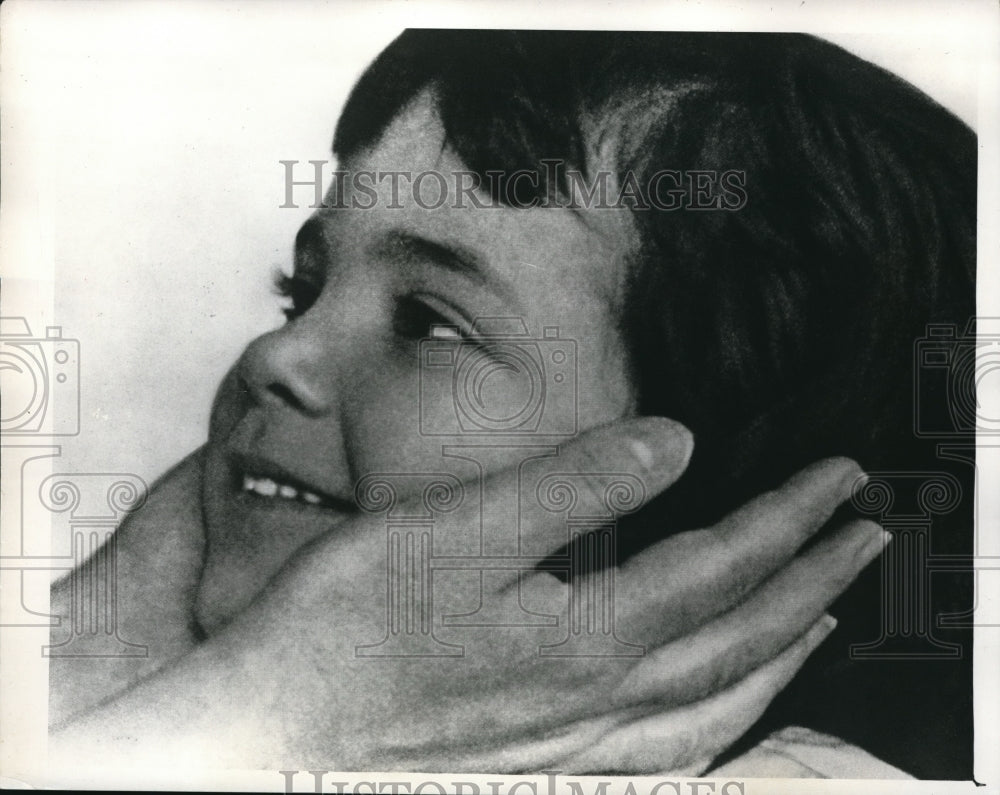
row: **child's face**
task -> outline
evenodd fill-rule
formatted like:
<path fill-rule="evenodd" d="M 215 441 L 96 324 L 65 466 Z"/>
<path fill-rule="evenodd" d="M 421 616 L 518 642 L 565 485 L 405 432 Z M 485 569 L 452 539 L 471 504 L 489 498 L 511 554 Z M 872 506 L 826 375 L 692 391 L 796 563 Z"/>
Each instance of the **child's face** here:
<path fill-rule="evenodd" d="M 543 339 L 543 329 L 557 326 L 559 339 L 576 342 L 576 388 L 572 384 L 572 362 L 563 362 L 564 381 L 545 385 L 542 432 L 576 419 L 579 431 L 634 413 L 635 402 L 620 327 L 626 253 L 632 233 L 625 211 L 497 208 L 454 207 L 453 195 L 435 211 L 417 205 L 405 180 L 394 207 L 388 178 L 378 185 L 378 201 L 372 209 L 318 210 L 297 242 L 296 277 L 322 289 L 300 317 L 252 342 L 219 390 L 213 413 L 204 488 L 209 553 L 198 599 L 198 617 L 209 632 L 244 607 L 298 548 L 352 515 L 355 480 L 370 472 L 448 471 L 441 454 L 442 444 L 557 443 L 567 437 L 507 436 L 432 436 L 421 432 L 421 400 L 424 431 L 455 428 L 454 366 L 421 370 L 420 341 L 435 323 L 467 327 L 477 317 L 521 318 L 531 339 Z M 379 143 L 343 167 L 352 171 L 438 171 L 453 185 L 452 172 L 466 169 L 443 144 L 443 129 L 430 97 L 424 94 L 396 119 Z M 505 369 L 504 347 L 445 338 L 434 346 L 477 354 L 487 366 L 470 369 L 463 385 L 482 390 L 485 417 L 510 418 L 533 400 L 524 371 Z M 512 465 L 524 456 L 515 450 L 491 456 L 487 469 Z M 427 179 L 424 205 L 436 198 L 436 181 Z M 535 350 L 550 357 L 554 346 L 543 342 Z M 343 197 L 351 202 L 350 179 Z"/>

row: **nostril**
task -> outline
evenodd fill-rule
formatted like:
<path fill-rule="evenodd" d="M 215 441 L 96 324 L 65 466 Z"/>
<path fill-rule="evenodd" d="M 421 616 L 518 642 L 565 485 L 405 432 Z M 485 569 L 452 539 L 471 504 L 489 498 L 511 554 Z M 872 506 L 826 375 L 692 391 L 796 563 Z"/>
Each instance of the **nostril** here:
<path fill-rule="evenodd" d="M 328 382 L 331 369 L 320 365 L 320 360 L 329 354 L 321 341 L 304 338 L 303 327 L 293 334 L 293 324 L 284 326 L 253 341 L 247 349 L 241 361 L 240 378 L 249 391 L 252 400 L 259 405 L 288 409 L 311 416 L 318 416 L 328 410 L 333 399 L 332 383 Z"/>

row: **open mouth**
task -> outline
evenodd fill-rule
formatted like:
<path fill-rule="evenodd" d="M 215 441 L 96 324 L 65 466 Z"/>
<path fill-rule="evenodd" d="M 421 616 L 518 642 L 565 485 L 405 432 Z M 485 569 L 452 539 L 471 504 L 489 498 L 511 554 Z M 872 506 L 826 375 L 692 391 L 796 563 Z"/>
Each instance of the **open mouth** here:
<path fill-rule="evenodd" d="M 352 501 L 326 494 L 304 483 L 276 464 L 253 457 L 236 456 L 234 463 L 234 486 L 240 494 L 275 503 L 286 502 L 319 508 L 333 509 L 342 512 L 352 512 L 356 509 Z"/>
<path fill-rule="evenodd" d="M 296 501 L 310 505 L 332 507 L 329 503 L 331 502 L 315 492 L 298 488 L 290 484 L 280 482 L 268 477 L 255 477 L 248 475 L 243 475 L 242 491 L 251 492 L 261 497 Z"/>

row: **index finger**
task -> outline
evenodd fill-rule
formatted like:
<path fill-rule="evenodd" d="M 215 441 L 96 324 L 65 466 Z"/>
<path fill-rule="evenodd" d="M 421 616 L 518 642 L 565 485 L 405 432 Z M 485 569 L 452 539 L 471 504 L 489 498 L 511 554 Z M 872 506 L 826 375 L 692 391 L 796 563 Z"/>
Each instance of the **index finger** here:
<path fill-rule="evenodd" d="M 778 488 L 756 497 L 711 528 L 684 533 L 662 540 L 624 563 L 617 584 L 622 625 L 643 624 L 655 619 L 660 631 L 674 636 L 731 608 L 758 585 L 791 560 L 800 548 L 831 518 L 838 507 L 849 498 L 854 485 L 864 476 L 859 464 L 848 458 L 831 458 L 816 462 L 795 475 Z M 663 621 L 664 610 L 671 620 Z"/>

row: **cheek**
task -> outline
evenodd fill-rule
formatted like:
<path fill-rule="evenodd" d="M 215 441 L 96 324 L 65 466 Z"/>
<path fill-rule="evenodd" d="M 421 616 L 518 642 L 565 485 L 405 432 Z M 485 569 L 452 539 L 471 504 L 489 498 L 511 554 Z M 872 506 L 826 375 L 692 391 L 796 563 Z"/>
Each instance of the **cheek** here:
<path fill-rule="evenodd" d="M 378 368 L 373 362 L 363 383 L 355 383 L 343 405 L 343 425 L 353 481 L 371 474 L 405 475 L 400 482 L 405 494 L 408 484 L 420 482 L 415 476 L 447 472 L 464 480 L 516 464 L 520 446 L 539 444 L 532 434 L 477 433 L 469 430 L 484 420 L 513 416 L 525 404 L 525 380 L 499 368 L 497 374 L 487 375 L 480 395 L 483 401 L 478 407 L 472 405 L 474 388 L 463 389 L 463 374 L 471 381 L 480 369 L 461 367 L 461 355 L 453 343 L 446 344 L 455 366 L 419 369 L 415 354 L 413 366 Z M 575 414 L 576 406 L 567 404 L 568 387 L 546 393 L 547 401 L 537 433 L 543 435 L 550 425 L 566 426 L 565 415 Z M 481 469 L 444 452 L 456 453 L 460 447 L 481 464 Z M 479 350 L 470 348 L 467 352 L 478 356 Z M 549 444 L 554 437 L 546 436 Z"/>
<path fill-rule="evenodd" d="M 593 330 L 578 335 L 578 360 L 580 429 L 584 430 L 606 424 L 612 421 L 636 415 L 638 406 L 638 395 L 631 378 L 629 357 L 620 333 L 613 329 L 608 321 L 597 324 Z"/>
<path fill-rule="evenodd" d="M 249 395 L 237 376 L 239 360 L 230 369 L 220 384 L 216 392 L 211 409 L 209 428 L 209 440 L 218 440 L 227 438 L 241 418 L 246 414 L 249 406 Z"/>
<path fill-rule="evenodd" d="M 382 366 L 372 361 L 368 366 L 365 377 L 345 394 L 341 404 L 341 417 L 346 455 L 350 466 L 352 481 L 373 473 L 423 471 L 433 467 L 440 461 L 441 440 L 421 434 L 419 386 L 416 367 Z"/>
<path fill-rule="evenodd" d="M 344 397 L 342 416 L 346 449 L 353 481 L 375 473 L 426 473 L 449 472 L 464 479 L 517 464 L 522 446 L 570 441 L 572 435 L 635 413 L 635 402 L 624 352 L 616 335 L 581 335 L 569 345 L 560 340 L 543 340 L 531 350 L 531 358 L 539 363 L 535 387 L 542 391 L 542 404 L 535 433 L 468 433 L 462 428 L 488 417 L 517 417 L 519 411 L 532 405 L 526 367 L 512 375 L 509 370 L 485 376 L 481 415 L 463 423 L 459 416 L 472 417 L 474 407 L 463 405 L 472 401 L 475 390 L 463 390 L 460 375 L 476 376 L 480 369 L 459 367 L 460 357 L 454 357 L 455 367 L 420 373 L 416 352 L 412 364 L 380 367 L 371 361 L 364 378 L 354 383 Z M 446 445 L 490 450 L 481 462 L 483 469 L 470 469 L 442 451 Z"/>

